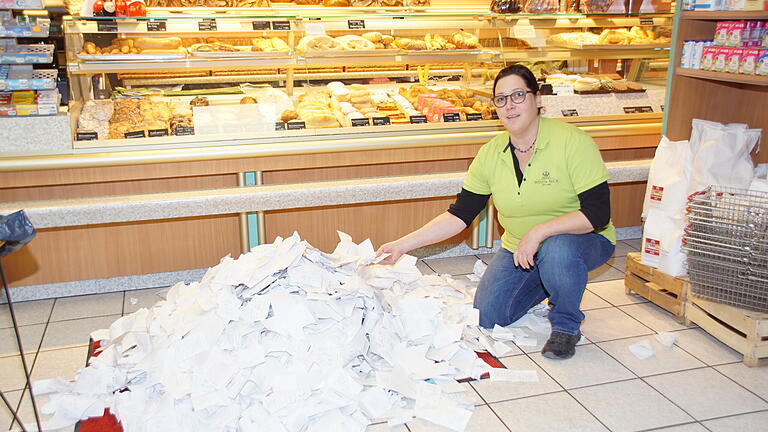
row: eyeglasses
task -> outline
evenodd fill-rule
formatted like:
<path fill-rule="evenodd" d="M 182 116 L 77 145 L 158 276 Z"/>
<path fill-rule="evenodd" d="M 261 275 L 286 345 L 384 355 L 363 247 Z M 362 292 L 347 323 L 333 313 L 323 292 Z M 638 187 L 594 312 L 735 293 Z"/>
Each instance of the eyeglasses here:
<path fill-rule="evenodd" d="M 502 95 L 504 94 L 494 96 L 492 99 L 493 104 L 498 108 L 502 108 L 507 104 L 507 100 L 511 99 L 512 102 L 516 104 L 520 104 L 524 102 L 528 93 L 534 94 L 535 92 L 528 90 L 517 90 L 507 95 Z"/>

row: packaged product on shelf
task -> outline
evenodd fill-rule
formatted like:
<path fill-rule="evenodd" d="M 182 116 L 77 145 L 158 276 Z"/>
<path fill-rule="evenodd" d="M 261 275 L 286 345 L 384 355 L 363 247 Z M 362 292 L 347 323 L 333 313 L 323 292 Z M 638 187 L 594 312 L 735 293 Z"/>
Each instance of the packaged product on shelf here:
<path fill-rule="evenodd" d="M 683 44 L 680 63 L 680 67 L 685 68 L 691 68 L 692 66 L 693 54 L 695 49 L 696 41 L 686 40 Z"/>
<path fill-rule="evenodd" d="M 703 51 L 705 47 L 711 47 L 714 43 L 711 41 L 695 41 L 694 46 L 691 62 L 691 68 L 697 69 L 701 69 Z"/>
<path fill-rule="evenodd" d="M 726 46 L 728 42 L 729 33 L 732 23 L 731 21 L 720 21 L 716 23 L 716 28 L 714 36 L 714 46 Z"/>
<path fill-rule="evenodd" d="M 746 21 L 744 29 L 742 34 L 741 47 L 751 47 L 753 40 L 753 33 L 754 29 L 758 22 L 759 21 Z"/>
<path fill-rule="evenodd" d="M 732 21 L 730 25 L 727 30 L 727 38 L 725 46 L 732 47 L 740 47 L 742 42 L 742 38 L 746 23 L 743 21 Z"/>
<path fill-rule="evenodd" d="M 747 75 L 751 75 L 755 74 L 759 50 L 754 48 L 748 48 L 742 50 L 741 62 L 740 63 L 739 73 Z"/>
<path fill-rule="evenodd" d="M 491 11 L 496 13 L 503 14 L 515 14 L 521 12 L 524 4 L 523 0 L 492 0 L 490 7 Z"/>
<path fill-rule="evenodd" d="M 716 11 L 725 10 L 727 7 L 724 0 L 695 0 L 695 5 L 694 9 L 698 11 Z"/>
<path fill-rule="evenodd" d="M 710 46 L 705 46 L 702 50 L 700 69 L 709 71 L 713 69 L 714 64 L 716 55 L 720 47 Z"/>
<path fill-rule="evenodd" d="M 608 12 L 615 0 L 582 0 L 581 5 L 585 13 L 601 13 Z"/>
<path fill-rule="evenodd" d="M 768 76 L 768 49 L 763 49 L 759 51 L 755 73 L 757 75 Z"/>
<path fill-rule="evenodd" d="M 756 21 L 754 26 L 752 29 L 752 33 L 750 38 L 751 42 L 751 47 L 759 48 L 763 46 L 764 42 L 763 41 L 763 33 L 768 26 L 768 22 L 764 21 Z"/>
<path fill-rule="evenodd" d="M 741 61 L 742 52 L 742 48 L 731 48 L 727 54 L 726 58 L 726 62 L 725 66 L 724 71 L 730 73 L 739 73 Z"/>
<path fill-rule="evenodd" d="M 711 70 L 717 72 L 725 72 L 726 61 L 731 49 L 727 47 L 718 47 L 714 56 L 714 59 Z"/>

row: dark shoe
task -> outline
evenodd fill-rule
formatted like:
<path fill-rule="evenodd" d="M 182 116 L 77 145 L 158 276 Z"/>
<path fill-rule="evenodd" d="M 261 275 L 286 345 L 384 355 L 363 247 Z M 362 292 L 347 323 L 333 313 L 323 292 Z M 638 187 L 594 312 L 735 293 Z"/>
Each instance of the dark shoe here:
<path fill-rule="evenodd" d="M 554 359 L 567 359 L 572 357 L 575 353 L 575 347 L 581 337 L 580 332 L 575 335 L 571 335 L 566 333 L 556 331 L 552 331 L 549 339 L 544 346 L 542 350 L 542 355 L 547 358 Z"/>

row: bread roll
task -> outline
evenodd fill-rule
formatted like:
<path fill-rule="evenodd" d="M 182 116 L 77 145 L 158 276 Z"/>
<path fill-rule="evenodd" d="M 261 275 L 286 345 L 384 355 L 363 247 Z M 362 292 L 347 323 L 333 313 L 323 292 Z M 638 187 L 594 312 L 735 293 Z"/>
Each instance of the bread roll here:
<path fill-rule="evenodd" d="M 382 41 L 382 37 L 383 37 L 382 33 L 378 32 L 366 32 L 360 36 L 374 43 L 378 43 Z"/>
<path fill-rule="evenodd" d="M 182 45 L 182 40 L 178 37 L 167 37 L 163 38 L 157 37 L 141 37 L 133 39 L 133 47 L 143 50 L 150 49 L 161 49 L 172 50 L 180 48 Z M 130 45 L 130 42 L 126 42 Z"/>

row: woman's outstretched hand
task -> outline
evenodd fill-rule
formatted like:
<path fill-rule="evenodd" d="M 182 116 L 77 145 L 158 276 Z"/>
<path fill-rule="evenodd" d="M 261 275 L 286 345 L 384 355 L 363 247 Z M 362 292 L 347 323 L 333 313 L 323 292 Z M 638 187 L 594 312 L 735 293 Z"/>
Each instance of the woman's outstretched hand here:
<path fill-rule="evenodd" d="M 393 265 L 399 260 L 401 256 L 409 251 L 405 249 L 400 245 L 399 240 L 387 243 L 386 243 L 377 250 L 376 255 L 378 257 L 384 254 L 389 254 L 389 256 L 378 263 L 384 265 Z"/>

